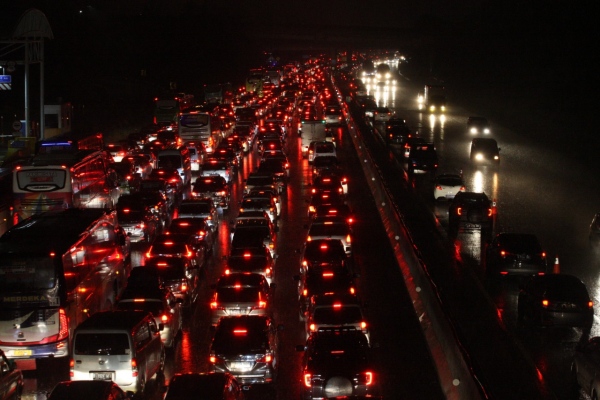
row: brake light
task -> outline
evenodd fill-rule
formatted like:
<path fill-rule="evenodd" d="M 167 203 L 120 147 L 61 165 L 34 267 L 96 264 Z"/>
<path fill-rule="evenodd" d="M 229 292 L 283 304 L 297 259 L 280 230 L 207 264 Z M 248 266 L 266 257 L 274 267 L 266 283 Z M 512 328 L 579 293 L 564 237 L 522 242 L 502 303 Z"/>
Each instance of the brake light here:
<path fill-rule="evenodd" d="M 489 208 L 488 211 L 488 217 L 492 217 L 493 215 L 493 208 Z"/>
<path fill-rule="evenodd" d="M 351 236 L 349 233 L 346 238 L 346 241 L 349 245 L 351 242 Z"/>
<path fill-rule="evenodd" d="M 458 207 L 456 211 L 457 215 L 462 215 L 462 207 Z"/>
<path fill-rule="evenodd" d="M 322 275 L 323 278 L 330 278 L 334 276 L 334 273 L 332 272 L 323 272 Z"/>
<path fill-rule="evenodd" d="M 310 373 L 306 373 L 303 375 L 304 379 L 304 383 L 305 387 L 312 387 L 312 376 Z"/>
<path fill-rule="evenodd" d="M 362 330 L 364 330 L 362 331 L 366 330 L 367 326 L 367 323 L 365 321 L 361 321 L 360 325 Z"/>
<path fill-rule="evenodd" d="M 267 277 L 271 277 L 272 270 L 270 269 L 272 268 L 266 268 L 265 270 L 265 274 Z"/>
<path fill-rule="evenodd" d="M 247 330 L 245 329 L 234 329 L 233 331 L 234 335 L 239 336 L 245 336 L 247 334 Z"/>
<path fill-rule="evenodd" d="M 333 306 L 334 309 L 340 309 L 342 308 L 342 304 L 340 303 L 334 303 Z"/>
<path fill-rule="evenodd" d="M 542 301 L 542 307 L 547 308 L 550 304 L 549 300 L 545 299 L 543 300 Z"/>
<path fill-rule="evenodd" d="M 501 256 L 504 257 L 508 254 L 505 250 L 501 250 L 500 253 Z"/>
<path fill-rule="evenodd" d="M 132 358 L 131 362 L 132 376 L 133 377 L 137 377 L 138 375 L 138 369 L 137 362 L 135 358 Z"/>
<path fill-rule="evenodd" d="M 169 315 L 167 314 L 162 314 L 161 318 L 161 322 L 163 323 L 167 323 L 169 320 Z"/>
<path fill-rule="evenodd" d="M 71 358 L 69 363 L 70 373 L 69 373 L 71 378 L 74 377 L 74 359 Z"/>
<path fill-rule="evenodd" d="M 151 252 L 153 247 L 154 246 L 151 246 L 148 251 L 147 251 L 145 255 L 147 259 L 151 258 L 152 256 Z"/>
<path fill-rule="evenodd" d="M 272 360 L 272 356 L 273 355 L 269 354 L 264 355 L 264 356 L 257 359 L 257 362 L 266 363 L 270 363 Z"/>
<path fill-rule="evenodd" d="M 368 372 L 361 373 L 358 378 L 358 381 L 368 386 L 372 385 L 374 380 L 374 376 L 373 372 L 367 371 Z"/>
<path fill-rule="evenodd" d="M 593 301 L 588 301 L 588 308 L 592 308 L 593 306 Z"/>
<path fill-rule="evenodd" d="M 314 332 L 316 329 L 316 325 L 313 323 L 312 322 L 309 326 L 309 330 L 312 332 Z"/>
<path fill-rule="evenodd" d="M 181 290 L 182 292 L 186 292 L 188 290 L 188 286 L 186 282 L 183 282 L 181 285 Z"/>
<path fill-rule="evenodd" d="M 322 244 L 320 247 L 321 250 L 326 250 L 328 249 L 328 245 L 326 244 Z"/>

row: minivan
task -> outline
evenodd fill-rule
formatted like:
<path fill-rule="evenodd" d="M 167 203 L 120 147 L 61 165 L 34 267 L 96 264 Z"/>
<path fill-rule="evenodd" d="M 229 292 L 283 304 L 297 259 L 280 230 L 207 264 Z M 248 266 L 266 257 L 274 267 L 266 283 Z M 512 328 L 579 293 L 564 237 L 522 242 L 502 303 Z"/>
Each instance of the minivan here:
<path fill-rule="evenodd" d="M 157 156 L 159 169 L 177 169 L 178 172 L 183 182 L 183 186 L 188 186 L 191 182 L 192 174 L 192 170 L 190 152 L 186 146 L 179 147 L 175 147 L 166 149 L 159 151 Z"/>
<path fill-rule="evenodd" d="M 160 330 L 163 325 L 157 326 L 155 319 L 151 313 L 142 311 L 107 311 L 96 313 L 80 324 L 75 331 L 73 341 L 73 354 L 70 363 L 70 379 L 74 381 L 85 380 L 95 380 L 112 381 L 118 384 L 123 390 L 139 393 L 143 393 L 147 382 L 155 376 L 160 376 L 164 368 L 165 358 L 165 350 L 161 339 Z"/>

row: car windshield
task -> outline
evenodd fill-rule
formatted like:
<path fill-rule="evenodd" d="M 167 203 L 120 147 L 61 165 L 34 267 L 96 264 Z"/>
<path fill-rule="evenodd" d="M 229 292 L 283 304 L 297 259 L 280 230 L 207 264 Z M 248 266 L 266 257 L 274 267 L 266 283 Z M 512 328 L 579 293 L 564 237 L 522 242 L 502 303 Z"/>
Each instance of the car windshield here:
<path fill-rule="evenodd" d="M 191 203 L 185 203 L 180 205 L 179 210 L 179 214 L 183 215 L 184 214 L 206 214 L 210 213 L 211 209 L 210 205 L 202 202 L 195 203 L 197 204 Z"/>
<path fill-rule="evenodd" d="M 460 186 L 464 183 L 460 177 L 453 177 L 449 176 L 447 177 L 439 177 L 437 182 L 441 185 L 448 186 Z"/>
<path fill-rule="evenodd" d="M 504 235 L 501 241 L 502 245 L 511 253 L 541 253 L 542 251 L 541 247 L 537 239 L 534 235 L 520 234 L 512 234 L 510 235 Z"/>
<path fill-rule="evenodd" d="M 116 308 L 117 310 L 130 311 L 143 311 L 148 312 L 153 314 L 153 316 L 158 317 L 164 312 L 164 309 L 162 301 L 140 301 L 126 300 L 122 300 L 117 303 Z"/>
<path fill-rule="evenodd" d="M 219 303 L 228 302 L 258 302 L 260 298 L 257 287 L 221 287 L 217 289 L 217 300 Z"/>
<path fill-rule="evenodd" d="M 268 264 L 268 259 L 264 256 L 253 256 L 248 258 L 241 256 L 230 256 L 228 260 L 227 264 L 230 269 L 238 271 L 247 272 L 251 272 L 264 269 Z"/>
<path fill-rule="evenodd" d="M 273 184 L 273 180 L 272 176 L 267 176 L 263 177 L 249 177 L 246 182 L 248 186 L 268 186 Z"/>
<path fill-rule="evenodd" d="M 211 178 L 211 179 L 196 180 L 196 181 L 193 187 L 193 192 L 204 192 L 208 191 L 208 192 L 225 190 L 227 186 L 226 182 L 222 179 L 215 179 Z"/>
<path fill-rule="evenodd" d="M 127 355 L 131 354 L 128 337 L 126 333 L 78 333 L 74 341 L 74 354 L 79 355 Z"/>
<path fill-rule="evenodd" d="M 144 211 L 126 208 L 122 209 L 118 209 L 117 212 L 118 219 L 120 223 L 134 222 L 143 221 L 145 213 Z"/>
<path fill-rule="evenodd" d="M 320 223 L 318 224 L 312 224 L 309 230 L 309 236 L 345 236 L 349 234 L 348 227 L 344 224 L 332 224 Z"/>

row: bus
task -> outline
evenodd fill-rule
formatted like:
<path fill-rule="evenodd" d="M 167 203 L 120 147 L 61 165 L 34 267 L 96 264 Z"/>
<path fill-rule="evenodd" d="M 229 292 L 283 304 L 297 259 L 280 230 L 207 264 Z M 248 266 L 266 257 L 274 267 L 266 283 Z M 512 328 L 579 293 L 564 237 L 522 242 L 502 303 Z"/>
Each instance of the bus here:
<path fill-rule="evenodd" d="M 220 118 L 208 112 L 199 110 L 193 110 L 180 113 L 179 118 L 178 132 L 180 137 L 184 142 L 189 141 L 200 141 L 204 144 L 206 153 L 212 153 L 219 144 L 222 137 L 221 122 Z"/>
<path fill-rule="evenodd" d="M 131 268 L 130 257 L 130 243 L 122 228 L 118 225 L 116 212 L 97 209 L 70 209 L 39 214 L 17 224 L 0 237 L 0 345 L 9 359 L 37 360 L 68 357 L 73 333 L 76 327 L 94 313 L 111 309 L 124 288 Z"/>
<path fill-rule="evenodd" d="M 117 202 L 119 194 L 116 177 L 111 177 L 108 170 L 110 161 L 105 151 L 83 150 L 72 153 L 64 153 L 60 150 L 53 149 L 48 153 L 43 153 L 33 157 L 29 163 L 20 165 L 14 169 L 12 182 L 13 220 L 15 224 L 33 215 L 47 211 L 71 208 L 107 208 L 112 209 Z M 44 151 L 50 150 L 49 146 L 40 148 Z"/>

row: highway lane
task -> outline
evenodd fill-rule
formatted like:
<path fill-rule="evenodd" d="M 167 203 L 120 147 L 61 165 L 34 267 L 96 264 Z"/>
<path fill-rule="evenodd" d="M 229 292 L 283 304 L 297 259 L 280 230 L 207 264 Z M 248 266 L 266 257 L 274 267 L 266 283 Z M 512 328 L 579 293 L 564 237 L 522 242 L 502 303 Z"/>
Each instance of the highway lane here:
<path fill-rule="evenodd" d="M 440 161 L 438 172 L 455 172 L 462 169 L 468 190 L 485 192 L 498 203 L 495 232 L 506 231 L 535 233 L 548 253 L 550 265 L 558 257 L 562 272 L 574 274 L 583 280 L 596 304 L 598 300 L 598 254 L 587 245 L 588 227 L 592 217 L 597 210 L 598 186 L 594 184 L 597 171 L 584 165 L 577 155 L 551 148 L 533 138 L 526 132 L 515 132 L 504 127 L 503 121 L 492 121 L 492 137 L 496 138 L 501 148 L 501 161 L 499 166 L 472 166 L 469 160 L 469 147 L 472 136 L 465 130 L 468 115 L 487 115 L 486 110 L 461 108 L 460 89 L 447 82 L 449 102 L 445 118 L 431 118 L 428 114 L 418 110 L 416 97 L 425 80 L 412 80 L 409 76 L 398 84 L 392 104 L 397 114 L 401 116 L 426 139 L 435 143 Z M 516 320 L 518 286 L 517 282 L 509 282 L 496 290 L 488 290 L 488 294 L 496 307 L 500 320 L 519 341 L 539 370 L 545 381 L 559 399 L 577 398 L 581 395 L 573 392 L 569 372 L 574 348 L 581 337 L 580 329 L 538 330 L 518 326 Z M 484 283 L 482 257 L 486 242 L 477 234 L 461 234 L 452 244 L 456 260 L 468 268 Z M 440 225 L 440 233 L 444 236 L 447 222 L 447 202 L 433 202 L 431 177 L 418 175 L 408 181 L 420 199 L 436 217 Z M 596 307 L 592 335 L 599 335 L 598 319 L 600 308 Z"/>
<path fill-rule="evenodd" d="M 399 269 L 376 211 L 346 130 L 339 129 L 340 157 L 349 175 L 349 203 L 355 212 L 356 219 L 354 248 L 356 268 L 360 271 L 359 290 L 367 305 L 365 313 L 371 328 L 374 360 L 381 393 L 386 398 L 439 399 L 444 398 L 430 354 L 423 337 L 420 325 L 415 315 Z M 284 400 L 299 397 L 301 388 L 300 353 L 295 351 L 295 345 L 304 343 L 304 324 L 298 320 L 297 288 L 293 276 L 299 272 L 299 258 L 298 251 L 306 237 L 307 212 L 309 195 L 310 171 L 307 161 L 301 158 L 297 137 L 292 133 L 287 145 L 292 169 L 277 236 L 277 249 L 275 303 L 274 316 L 276 323 L 283 323 L 280 371 L 276 384 L 272 387 L 254 387 L 249 392 L 249 398 L 274 399 Z M 232 188 L 233 193 L 231 210 L 225 213 L 220 223 L 217 246 L 207 268 L 197 306 L 189 312 L 181 339 L 172 355 L 168 358 L 164 376 L 152 383 L 148 398 L 159 399 L 161 386 L 176 372 L 208 371 L 208 354 L 212 332 L 210 326 L 208 305 L 211 294 L 210 284 L 214 283 L 223 270 L 228 251 L 230 222 L 237 213 L 235 205 L 239 202 L 244 179 L 256 164 L 256 153 L 247 156 Z M 51 364 L 39 371 L 27 371 L 24 399 L 43 399 L 56 382 L 69 378 L 64 364 Z M 143 265 L 144 246 L 136 246 L 133 255 L 134 264 Z"/>

